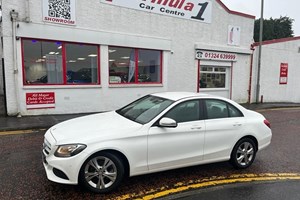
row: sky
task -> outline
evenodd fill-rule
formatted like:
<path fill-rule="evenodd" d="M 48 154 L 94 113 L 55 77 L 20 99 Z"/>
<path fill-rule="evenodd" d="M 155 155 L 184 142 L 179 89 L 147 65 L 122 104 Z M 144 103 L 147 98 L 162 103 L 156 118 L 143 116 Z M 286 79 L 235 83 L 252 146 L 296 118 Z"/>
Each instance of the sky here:
<path fill-rule="evenodd" d="M 281 16 L 286 16 L 291 18 L 294 19 L 293 26 L 292 28 L 294 32 L 294 36 L 300 36 L 300 0 L 264 0 L 264 14 L 263 18 L 265 19 L 269 19 L 270 17 L 274 18 L 278 18 Z M 248 14 L 256 16 L 256 19 L 259 19 L 261 15 L 261 1 L 263 0 L 220 0 L 231 10 Z"/>

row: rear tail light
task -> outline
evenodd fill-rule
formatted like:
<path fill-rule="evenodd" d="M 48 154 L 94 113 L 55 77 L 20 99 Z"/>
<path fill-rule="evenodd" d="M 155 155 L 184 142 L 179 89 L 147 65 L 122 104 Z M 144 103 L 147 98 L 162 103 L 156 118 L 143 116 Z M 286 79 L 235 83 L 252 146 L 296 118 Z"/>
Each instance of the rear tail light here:
<path fill-rule="evenodd" d="M 271 125 L 269 121 L 265 119 L 264 122 L 264 124 L 270 128 L 271 128 Z"/>

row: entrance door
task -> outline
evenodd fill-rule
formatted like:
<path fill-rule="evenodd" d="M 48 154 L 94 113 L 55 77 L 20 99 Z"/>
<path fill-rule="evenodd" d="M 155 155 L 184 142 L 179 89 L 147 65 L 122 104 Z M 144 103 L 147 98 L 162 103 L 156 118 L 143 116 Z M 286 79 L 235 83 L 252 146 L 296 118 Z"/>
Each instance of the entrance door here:
<path fill-rule="evenodd" d="M 229 64 L 228 62 L 224 63 L 220 62 L 211 62 L 213 63 L 206 62 L 206 64 L 205 65 L 199 64 L 199 71 L 198 92 L 202 92 L 206 93 L 225 97 L 231 99 L 231 92 L 232 88 L 231 77 L 232 67 L 230 66 L 225 66 Z"/>

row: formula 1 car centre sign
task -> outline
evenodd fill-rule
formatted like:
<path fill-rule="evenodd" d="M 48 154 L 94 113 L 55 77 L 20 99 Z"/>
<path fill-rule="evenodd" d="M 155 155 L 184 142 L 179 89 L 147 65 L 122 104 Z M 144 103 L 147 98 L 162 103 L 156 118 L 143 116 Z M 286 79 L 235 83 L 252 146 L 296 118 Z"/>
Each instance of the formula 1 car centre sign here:
<path fill-rule="evenodd" d="M 167 15 L 167 16 L 183 18 L 183 19 L 196 20 L 200 22 L 211 23 L 212 13 L 212 4 L 211 0 L 125 0 L 127 1 L 121 0 L 100 0 L 100 2 L 118 6 L 139 10 L 158 14 Z"/>

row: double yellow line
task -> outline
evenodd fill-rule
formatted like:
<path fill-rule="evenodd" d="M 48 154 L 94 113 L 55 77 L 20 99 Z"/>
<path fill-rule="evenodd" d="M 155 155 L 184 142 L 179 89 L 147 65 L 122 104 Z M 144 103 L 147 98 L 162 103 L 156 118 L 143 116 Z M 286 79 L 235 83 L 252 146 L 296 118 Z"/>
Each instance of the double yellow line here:
<path fill-rule="evenodd" d="M 45 131 L 47 129 L 36 129 L 34 130 L 23 130 L 7 131 L 0 131 L 0 136 L 11 135 L 27 134 L 34 133 L 41 131 Z"/>
<path fill-rule="evenodd" d="M 215 177 L 202 179 L 200 180 L 190 181 L 187 183 L 176 183 L 173 187 L 169 189 L 164 187 L 159 189 L 147 191 L 143 193 L 137 194 L 127 194 L 116 198 L 116 200 L 126 200 L 130 199 L 145 200 L 149 200 L 162 197 L 181 192 L 187 191 L 191 189 L 199 189 L 211 186 L 224 185 L 226 184 L 241 183 L 257 181 L 265 181 L 296 180 L 300 180 L 300 173 L 265 173 L 263 174 L 242 174 L 232 175 L 228 177 L 220 176 L 222 177 Z"/>

